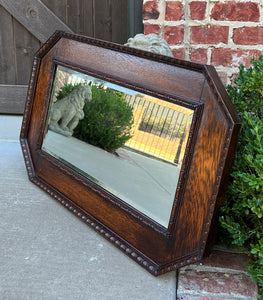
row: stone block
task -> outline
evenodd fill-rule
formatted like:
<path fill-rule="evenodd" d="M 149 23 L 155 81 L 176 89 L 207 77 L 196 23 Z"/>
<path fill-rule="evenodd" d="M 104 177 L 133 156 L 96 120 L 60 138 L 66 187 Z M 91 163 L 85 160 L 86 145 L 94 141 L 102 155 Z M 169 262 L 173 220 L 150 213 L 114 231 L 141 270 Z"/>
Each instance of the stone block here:
<path fill-rule="evenodd" d="M 179 276 L 177 295 L 177 299 L 196 299 L 192 296 L 205 296 L 211 298 L 195 298 L 198 299 L 247 299 L 257 299 L 258 292 L 256 283 L 251 281 L 250 277 L 247 274 L 243 273 L 234 274 L 221 272 L 210 272 L 204 271 L 186 270 L 184 271 L 180 271 Z M 186 298 L 190 296 L 192 298 Z"/>
<path fill-rule="evenodd" d="M 259 10 L 259 5 L 258 3 L 250 2 L 240 2 L 231 1 L 227 2 L 216 2 L 212 10 L 211 15 L 211 19 L 214 19 L 220 21 L 243 21 L 258 22 L 259 20 L 260 15 Z"/>
<path fill-rule="evenodd" d="M 146 35 L 152 33 L 159 35 L 160 30 L 160 26 L 158 25 L 148 24 L 144 24 L 144 34 Z"/>
<path fill-rule="evenodd" d="M 191 49 L 190 52 L 190 60 L 195 62 L 202 63 L 206 64 L 207 62 L 207 49 L 203 49 L 202 48 L 198 49 Z"/>
<path fill-rule="evenodd" d="M 259 26 L 255 27 L 248 27 L 244 26 L 246 27 L 236 28 L 233 31 L 233 40 L 235 44 L 244 45 L 252 45 L 263 44 L 263 27 Z"/>
<path fill-rule="evenodd" d="M 173 49 L 172 52 L 174 57 L 180 59 L 185 59 L 185 49 L 183 48 L 179 48 L 177 49 Z"/>
<path fill-rule="evenodd" d="M 237 50 L 222 48 L 215 48 L 212 50 L 211 61 L 212 65 L 217 66 L 221 65 L 227 67 L 237 67 L 241 64 L 242 64 L 246 67 L 250 66 L 250 61 L 252 57 L 254 58 L 258 58 L 261 53 L 259 50 L 249 50 L 237 49 Z"/>
<path fill-rule="evenodd" d="M 205 16 L 207 4 L 207 2 L 203 1 L 192 1 L 190 4 L 190 18 L 193 20 L 202 20 L 206 17 Z"/>
<path fill-rule="evenodd" d="M 247 271 L 247 267 L 246 262 L 248 262 L 249 258 L 245 253 L 229 252 L 214 250 L 210 253 L 212 254 L 202 260 L 201 263 L 203 266 L 217 268 L 232 269 L 230 270 L 242 271 L 246 272 Z"/>
<path fill-rule="evenodd" d="M 257 300 L 258 288 L 256 283 L 252 281 L 246 272 L 247 268 L 245 263 L 250 259 L 247 255 L 243 253 L 230 252 L 215 250 L 213 250 L 210 256 L 205 258 L 199 263 L 193 264 L 185 267 L 180 270 L 179 271 L 177 297 L 178 300 L 203 300 L 236 299 Z"/>
<path fill-rule="evenodd" d="M 165 26 L 164 31 L 165 40 L 170 44 L 177 44 L 183 42 L 184 38 L 184 26 L 182 25 L 178 26 Z"/>
<path fill-rule="evenodd" d="M 182 2 L 176 1 L 168 1 L 166 4 L 165 20 L 170 21 L 172 21 L 181 20 L 183 16 L 183 9 Z"/>
<path fill-rule="evenodd" d="M 145 20 L 154 19 L 158 19 L 159 17 L 160 11 L 159 13 L 158 5 L 156 1 L 147 1 L 143 6 L 143 19 Z"/>
<path fill-rule="evenodd" d="M 227 44 L 228 43 L 229 31 L 229 27 L 227 26 L 211 25 L 213 26 L 193 26 L 190 28 L 191 32 L 190 42 L 193 44 L 214 44 L 223 43 Z"/>

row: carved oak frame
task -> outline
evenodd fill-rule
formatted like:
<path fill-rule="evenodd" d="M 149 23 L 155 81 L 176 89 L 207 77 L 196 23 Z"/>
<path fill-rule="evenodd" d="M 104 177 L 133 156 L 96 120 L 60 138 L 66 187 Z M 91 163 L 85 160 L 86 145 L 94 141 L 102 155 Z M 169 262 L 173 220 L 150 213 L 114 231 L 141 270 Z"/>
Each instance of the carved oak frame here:
<path fill-rule="evenodd" d="M 35 55 L 28 91 L 20 139 L 29 179 L 55 199 L 151 273 L 156 276 L 202 259 L 214 216 L 224 199 L 224 194 L 233 161 L 241 123 L 216 72 L 213 67 L 180 60 L 70 33 L 58 31 L 49 39 Z M 162 226 L 119 199 L 45 152 L 41 149 L 55 72 L 57 65 L 64 66 L 155 97 L 193 109 L 194 114 L 168 228 Z"/>

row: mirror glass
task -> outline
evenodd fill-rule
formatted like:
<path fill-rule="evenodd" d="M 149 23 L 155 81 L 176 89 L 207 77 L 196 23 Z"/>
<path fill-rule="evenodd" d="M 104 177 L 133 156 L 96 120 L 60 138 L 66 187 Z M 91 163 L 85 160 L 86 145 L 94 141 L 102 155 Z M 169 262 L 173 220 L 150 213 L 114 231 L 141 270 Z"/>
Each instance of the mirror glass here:
<path fill-rule="evenodd" d="M 42 150 L 46 152 L 114 195 L 137 210 L 161 225 L 167 228 L 168 226 L 183 158 L 194 111 L 190 109 L 129 89 L 119 85 L 84 74 L 62 66 L 57 66 L 54 80 Z"/>

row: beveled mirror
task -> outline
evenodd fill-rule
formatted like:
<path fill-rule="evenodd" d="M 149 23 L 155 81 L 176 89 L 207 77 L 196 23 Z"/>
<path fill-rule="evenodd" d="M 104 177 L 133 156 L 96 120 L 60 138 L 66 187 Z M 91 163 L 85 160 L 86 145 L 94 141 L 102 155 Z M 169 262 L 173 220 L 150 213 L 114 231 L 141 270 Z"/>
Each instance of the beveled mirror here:
<path fill-rule="evenodd" d="M 29 86 L 21 134 L 21 144 L 30 180 L 40 187 L 154 275 L 158 275 L 202 259 L 213 217 L 222 202 L 235 151 L 240 126 L 240 122 L 213 67 L 188 62 L 86 37 L 57 31 L 36 54 Z"/>

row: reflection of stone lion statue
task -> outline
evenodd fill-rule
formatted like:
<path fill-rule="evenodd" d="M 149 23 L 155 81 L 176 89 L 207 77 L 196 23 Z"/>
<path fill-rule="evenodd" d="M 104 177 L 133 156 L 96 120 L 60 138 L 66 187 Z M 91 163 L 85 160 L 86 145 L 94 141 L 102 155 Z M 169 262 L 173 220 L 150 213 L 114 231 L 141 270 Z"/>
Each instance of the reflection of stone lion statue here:
<path fill-rule="evenodd" d="M 66 136 L 71 136 L 73 133 L 73 131 L 78 124 L 79 120 L 84 119 L 84 114 L 83 110 L 85 102 L 91 101 L 92 97 L 92 93 L 91 88 L 88 84 L 83 86 L 80 86 L 76 88 L 69 94 L 64 98 L 58 101 L 52 105 L 50 115 L 49 129 Z"/>
<path fill-rule="evenodd" d="M 162 38 L 155 34 L 150 34 L 146 35 L 142 34 L 138 34 L 134 37 L 129 39 L 125 45 L 130 47 L 148 51 L 159 54 L 168 56 L 173 57 L 173 55 L 169 47 L 169 44 Z"/>

